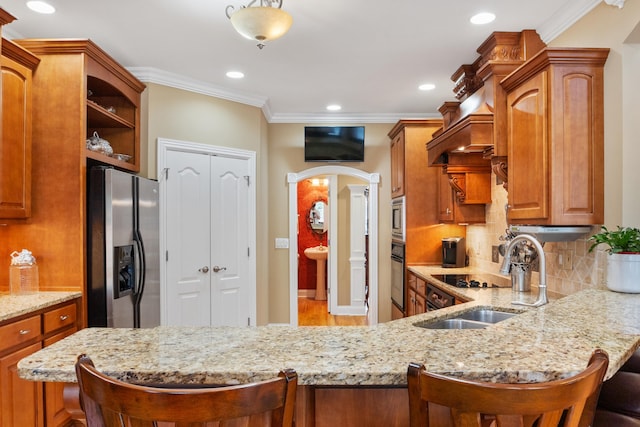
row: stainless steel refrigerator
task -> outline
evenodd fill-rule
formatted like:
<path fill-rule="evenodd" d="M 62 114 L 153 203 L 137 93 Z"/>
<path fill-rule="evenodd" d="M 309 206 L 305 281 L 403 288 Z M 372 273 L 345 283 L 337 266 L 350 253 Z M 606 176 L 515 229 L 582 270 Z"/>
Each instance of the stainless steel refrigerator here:
<path fill-rule="evenodd" d="M 159 195 L 157 182 L 107 167 L 93 166 L 87 176 L 88 224 L 87 242 L 88 274 L 87 283 L 88 325 L 96 327 L 151 327 L 160 325 L 159 247 Z"/>

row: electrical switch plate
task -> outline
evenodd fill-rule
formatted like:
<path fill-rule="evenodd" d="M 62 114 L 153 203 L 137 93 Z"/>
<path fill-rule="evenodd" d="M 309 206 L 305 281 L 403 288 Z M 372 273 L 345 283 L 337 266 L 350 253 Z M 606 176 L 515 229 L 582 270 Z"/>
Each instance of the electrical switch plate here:
<path fill-rule="evenodd" d="M 275 238 L 275 248 L 289 248 L 289 239 L 287 238 Z"/>

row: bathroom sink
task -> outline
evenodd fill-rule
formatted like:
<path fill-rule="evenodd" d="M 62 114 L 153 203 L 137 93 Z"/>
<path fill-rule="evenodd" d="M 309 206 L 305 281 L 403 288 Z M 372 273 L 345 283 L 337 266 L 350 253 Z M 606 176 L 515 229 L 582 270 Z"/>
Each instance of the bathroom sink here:
<path fill-rule="evenodd" d="M 314 247 L 310 247 L 304 250 L 305 257 L 316 261 L 317 268 L 316 269 L 316 289 L 315 300 L 327 300 L 326 281 L 326 265 L 328 254 L 328 247 L 323 245 L 319 245 Z"/>
<path fill-rule="evenodd" d="M 496 323 L 507 319 L 512 317 L 516 315 L 516 313 L 512 313 L 488 309 L 478 309 L 480 310 L 469 311 L 457 316 L 458 319 L 462 319 L 482 322 L 487 323 Z"/>
<path fill-rule="evenodd" d="M 328 246 L 318 245 L 320 246 L 310 247 L 304 250 L 304 254 L 310 259 L 315 260 L 326 260 L 328 255 Z"/>
<path fill-rule="evenodd" d="M 477 309 L 462 313 L 455 318 L 431 320 L 415 323 L 414 326 L 430 329 L 481 329 L 491 325 L 510 318 L 518 314 L 489 309 Z"/>

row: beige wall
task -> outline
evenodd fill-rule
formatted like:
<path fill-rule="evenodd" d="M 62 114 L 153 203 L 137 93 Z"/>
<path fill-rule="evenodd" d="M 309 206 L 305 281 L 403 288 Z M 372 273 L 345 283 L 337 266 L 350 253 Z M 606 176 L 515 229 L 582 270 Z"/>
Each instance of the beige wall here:
<path fill-rule="evenodd" d="M 287 249 L 275 249 L 273 242 L 276 237 L 288 237 L 288 187 L 285 175 L 290 172 L 299 172 L 314 167 L 325 165 L 325 163 L 304 163 L 304 124 L 269 124 L 269 227 L 268 231 L 269 269 L 269 295 L 270 303 L 269 322 L 274 323 L 289 323 L 289 266 Z M 370 124 L 365 126 L 365 162 L 342 164 L 372 173 L 379 173 L 381 177 L 379 205 L 379 267 L 378 271 L 379 283 L 379 322 L 387 321 L 391 319 L 390 294 L 390 263 L 384 262 L 390 258 L 390 246 L 391 238 L 388 225 L 390 221 L 390 198 L 389 175 L 390 170 L 389 155 L 389 139 L 387 134 L 394 124 Z"/>
<path fill-rule="evenodd" d="M 640 41 L 638 26 L 640 19 L 640 2 L 627 0 L 622 10 L 602 3 L 561 35 L 548 44 L 553 47 L 607 47 L 611 49 L 605 68 L 605 223 L 611 227 L 619 225 L 640 227 L 640 199 L 637 195 L 640 187 L 640 176 L 637 172 L 640 148 L 636 138 L 640 133 L 640 121 L 636 118 L 640 107 L 640 84 L 637 77 L 640 72 Z M 574 242 L 552 243 L 544 244 L 547 261 L 547 283 L 550 290 L 563 294 L 568 294 L 587 288 L 604 288 L 603 281 L 606 265 L 606 255 L 601 248 L 593 253 L 588 253 L 589 243 L 585 238 Z M 470 226 L 467 234 L 471 265 L 496 273 L 500 265 L 491 262 L 491 246 L 500 243 L 499 236 L 504 233 L 506 222 L 504 208 L 508 195 L 500 185 L 492 188 L 492 203 L 487 208 L 487 225 Z M 559 264 L 561 254 L 564 261 L 570 259 L 571 269 L 567 268 L 567 263 Z M 532 280 L 536 284 L 538 279 L 534 273 Z"/>
<path fill-rule="evenodd" d="M 257 262 L 257 324 L 265 324 L 269 322 L 268 289 L 268 258 L 267 243 L 268 215 L 268 179 L 267 125 L 261 110 L 257 108 L 208 96 L 155 84 L 148 84 L 143 97 L 143 109 L 146 113 L 142 119 L 141 147 L 143 151 L 142 174 L 153 178 L 157 177 L 157 138 L 164 138 L 255 151 L 257 160 L 256 168 L 257 178 Z"/>

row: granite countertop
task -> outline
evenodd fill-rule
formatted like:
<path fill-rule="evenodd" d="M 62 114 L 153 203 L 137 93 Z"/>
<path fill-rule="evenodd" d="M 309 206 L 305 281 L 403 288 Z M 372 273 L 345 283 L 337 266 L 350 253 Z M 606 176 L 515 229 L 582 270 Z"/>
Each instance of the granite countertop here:
<path fill-rule="evenodd" d="M 127 381 L 147 383 L 241 383 L 271 378 L 282 368 L 293 368 L 298 372 L 300 385 L 375 385 L 406 386 L 406 373 L 409 362 L 424 363 L 429 371 L 471 379 L 501 382 L 539 382 L 572 376 L 584 369 L 593 350 L 600 347 L 609 353 L 610 363 L 607 378 L 614 374 L 640 344 L 640 295 L 622 294 L 604 290 L 587 290 L 558 299 L 538 309 L 511 305 L 513 297 L 534 302 L 537 293 L 513 293 L 510 288 L 450 289 L 473 301 L 436 311 L 372 326 L 316 327 L 269 326 L 253 327 L 158 327 L 150 329 L 119 329 L 91 328 L 82 330 L 20 361 L 18 365 L 20 376 L 30 380 L 75 382 L 74 363 L 78 354 L 87 353 L 101 371 Z M 413 323 L 449 316 L 478 307 L 491 307 L 523 313 L 485 329 L 437 330 L 416 327 Z M 436 268 L 416 267 L 413 271 L 426 277 L 438 273 Z"/>
<path fill-rule="evenodd" d="M 64 302 L 77 298 L 82 296 L 81 292 L 62 292 L 57 291 L 53 292 L 38 292 L 30 294 L 20 295 L 0 294 L 0 323 L 11 320 L 20 316 L 43 309 Z"/>

